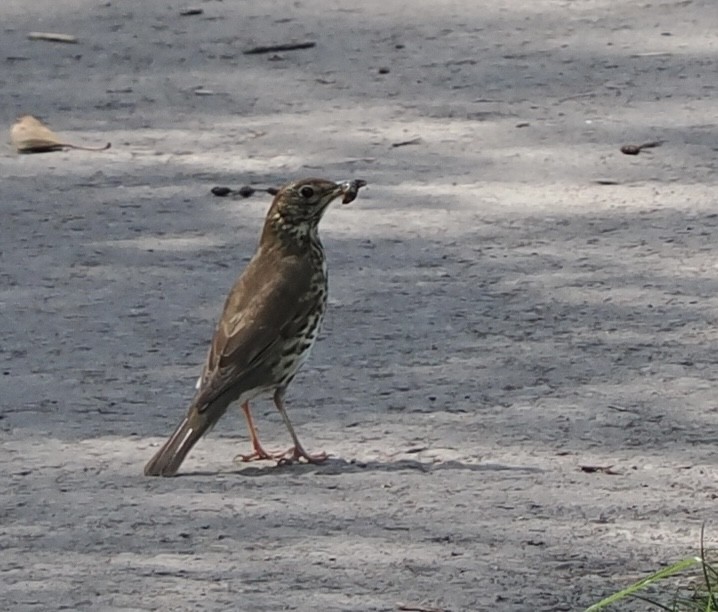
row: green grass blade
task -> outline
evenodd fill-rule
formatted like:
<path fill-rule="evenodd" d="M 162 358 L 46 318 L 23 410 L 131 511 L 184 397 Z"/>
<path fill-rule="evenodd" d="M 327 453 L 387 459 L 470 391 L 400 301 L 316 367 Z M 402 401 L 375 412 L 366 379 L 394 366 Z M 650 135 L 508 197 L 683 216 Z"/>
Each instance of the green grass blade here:
<path fill-rule="evenodd" d="M 587 608 L 585 612 L 596 612 L 631 595 L 632 594 L 647 587 L 656 582 L 681 572 L 697 564 L 701 564 L 703 560 L 699 557 L 689 557 L 673 564 L 643 579 Z"/>
<path fill-rule="evenodd" d="M 650 598 L 641 595 L 633 594 L 632 593 L 631 597 L 650 604 L 656 608 L 663 611 L 668 612 L 676 612 L 677 608 L 675 606 L 669 607 L 665 605 Z"/>

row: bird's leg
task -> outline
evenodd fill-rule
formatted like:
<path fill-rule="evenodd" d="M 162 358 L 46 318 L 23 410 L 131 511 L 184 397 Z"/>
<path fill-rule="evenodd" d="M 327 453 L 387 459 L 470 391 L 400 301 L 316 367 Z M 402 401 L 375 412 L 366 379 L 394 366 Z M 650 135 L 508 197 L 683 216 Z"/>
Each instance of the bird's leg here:
<path fill-rule="evenodd" d="M 292 438 L 295 447 L 288 450 L 280 460 L 280 464 L 287 463 L 303 459 L 310 463 L 320 463 L 326 460 L 329 456 L 324 452 L 311 454 L 306 451 L 301 444 L 287 415 L 284 405 L 284 398 L 285 388 L 278 388 L 274 395 L 274 402 L 281 415 L 284 422 Z"/>
<path fill-rule="evenodd" d="M 247 423 L 250 435 L 253 452 L 247 455 L 242 454 L 235 456 L 235 461 L 248 462 L 259 460 L 280 460 L 288 454 L 284 451 L 268 451 L 264 449 L 260 442 L 255 424 L 249 407 L 249 403 L 245 402 L 241 406 L 243 412 Z"/>

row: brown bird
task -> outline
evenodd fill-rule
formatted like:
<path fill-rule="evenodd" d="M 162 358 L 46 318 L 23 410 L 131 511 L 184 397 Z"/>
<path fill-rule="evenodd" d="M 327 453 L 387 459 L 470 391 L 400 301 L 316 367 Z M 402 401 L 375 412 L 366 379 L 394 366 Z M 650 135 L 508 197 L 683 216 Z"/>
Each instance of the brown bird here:
<path fill-rule="evenodd" d="M 365 182 L 359 180 L 337 183 L 321 179 L 306 179 L 288 184 L 279 190 L 268 212 L 257 251 L 229 293 L 212 341 L 195 396 L 185 417 L 167 441 L 147 464 L 143 473 L 149 476 L 173 476 L 195 443 L 216 424 L 232 403 L 237 402 L 241 405 L 248 425 L 253 451 L 252 455 L 240 456 L 245 461 L 259 459 L 300 460 L 316 463 L 326 460 L 326 453 L 309 454 L 302 446 L 287 415 L 284 404 L 285 391 L 300 367 L 306 360 L 319 332 L 327 301 L 327 274 L 324 250 L 318 234 L 318 224 L 329 204 L 342 195 L 344 203 L 352 201 Z M 284 452 L 268 452 L 261 446 L 248 404 L 258 396 L 273 391 L 273 399 L 292 438 L 293 448 Z"/>

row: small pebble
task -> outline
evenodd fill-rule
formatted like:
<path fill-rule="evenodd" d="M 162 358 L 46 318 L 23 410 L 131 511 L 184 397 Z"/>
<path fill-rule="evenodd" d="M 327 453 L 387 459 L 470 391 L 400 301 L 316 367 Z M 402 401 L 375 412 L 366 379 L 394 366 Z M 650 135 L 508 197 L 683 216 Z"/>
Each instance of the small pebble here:
<path fill-rule="evenodd" d="M 216 186 L 211 189 L 211 193 L 216 196 L 221 197 L 225 197 L 229 195 L 232 191 L 230 188 L 226 187 Z"/>

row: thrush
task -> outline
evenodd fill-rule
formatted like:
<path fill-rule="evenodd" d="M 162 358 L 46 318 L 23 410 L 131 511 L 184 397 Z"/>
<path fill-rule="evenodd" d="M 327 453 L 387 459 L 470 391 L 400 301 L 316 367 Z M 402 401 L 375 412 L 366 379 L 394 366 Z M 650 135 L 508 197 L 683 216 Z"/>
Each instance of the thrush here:
<path fill-rule="evenodd" d="M 285 409 L 284 399 L 287 388 L 309 355 L 318 335 L 327 304 L 327 272 L 325 254 L 318 232 L 318 225 L 329 204 L 341 196 L 346 203 L 354 199 L 365 182 L 357 180 L 340 183 L 312 178 L 291 183 L 279 189 L 268 211 L 257 251 L 230 291 L 215 331 L 195 395 L 186 415 L 166 442 L 146 465 L 144 473 L 149 476 L 173 476 L 196 442 L 213 427 L 232 403 L 239 403 L 247 421 L 253 452 L 240 458 L 246 461 L 258 459 L 301 460 L 316 463 L 326 460 L 326 453 L 309 454 L 300 442 Z M 261 445 L 248 403 L 259 395 L 273 393 L 273 400 L 292 439 L 293 446 L 289 451 L 269 452 Z"/>

